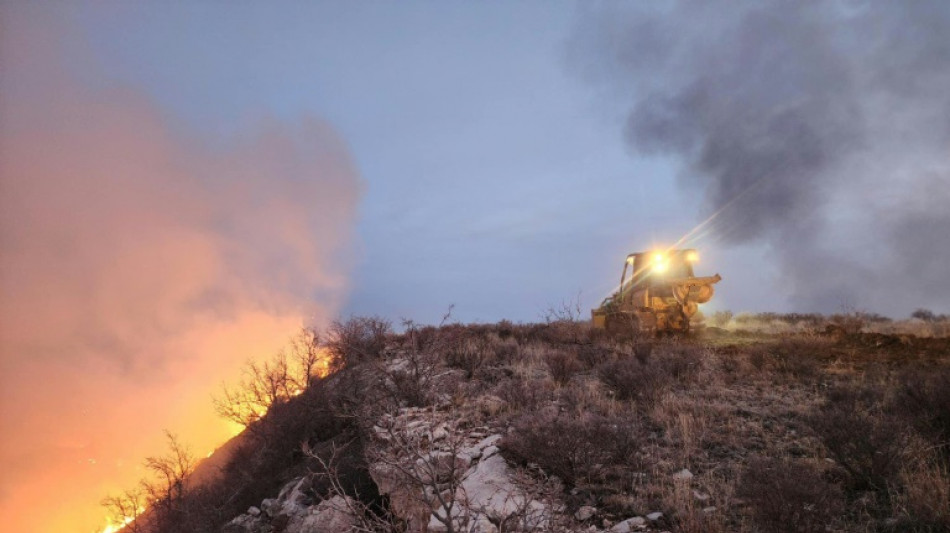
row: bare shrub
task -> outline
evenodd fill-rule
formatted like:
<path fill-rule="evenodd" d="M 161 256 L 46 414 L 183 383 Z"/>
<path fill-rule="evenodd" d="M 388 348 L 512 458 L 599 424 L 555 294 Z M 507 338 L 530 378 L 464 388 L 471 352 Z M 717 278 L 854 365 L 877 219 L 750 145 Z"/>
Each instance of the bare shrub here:
<path fill-rule="evenodd" d="M 950 367 L 943 367 L 923 369 L 919 368 L 906 371 L 900 375 L 894 407 L 896 416 L 906 416 L 920 433 L 929 439 L 942 451 L 945 459 L 950 460 Z"/>
<path fill-rule="evenodd" d="M 494 390 L 494 394 L 503 400 L 509 406 L 526 411 L 532 411 L 537 409 L 544 403 L 550 401 L 553 397 L 552 384 L 546 380 L 525 380 L 513 378 L 501 382 Z"/>
<path fill-rule="evenodd" d="M 868 324 L 868 314 L 851 309 L 847 309 L 842 312 L 832 315 L 829 318 L 831 325 L 846 334 L 856 334 L 861 332 Z"/>
<path fill-rule="evenodd" d="M 652 406 L 670 389 L 673 380 L 668 366 L 658 363 L 643 363 L 636 359 L 627 357 L 601 366 L 598 370 L 598 375 L 600 379 L 614 394 L 616 398 L 623 400 L 634 400 L 646 406 Z"/>
<path fill-rule="evenodd" d="M 392 332 L 391 323 L 384 319 L 377 317 L 357 317 L 350 318 L 343 322 L 335 321 L 328 327 L 324 344 L 331 357 L 332 369 L 336 370 L 345 366 L 376 360 L 380 358 L 385 350 L 387 341 Z"/>
<path fill-rule="evenodd" d="M 763 531 L 782 533 L 807 533 L 821 531 L 836 518 L 843 508 L 843 496 L 839 488 L 827 482 L 818 469 L 807 463 L 787 460 L 758 458 L 750 462 L 741 477 L 738 494 L 747 500 L 756 523 Z"/>
<path fill-rule="evenodd" d="M 221 417 L 255 431 L 259 429 L 255 424 L 265 415 L 272 406 L 285 402 L 304 391 L 311 383 L 313 379 L 327 373 L 329 366 L 328 355 L 320 345 L 320 338 L 316 331 L 311 329 L 304 329 L 290 341 L 289 350 L 282 350 L 269 360 L 260 363 L 251 361 L 244 366 L 242 380 L 235 386 L 222 385 L 221 394 L 213 396 L 214 407 Z"/>
<path fill-rule="evenodd" d="M 769 359 L 775 371 L 802 381 L 809 381 L 815 379 L 820 374 L 820 358 L 826 345 L 824 340 L 794 337 L 785 337 L 781 341 L 771 345 L 768 353 Z"/>
<path fill-rule="evenodd" d="M 572 351 L 560 349 L 552 351 L 546 354 L 544 361 L 551 374 L 553 380 L 560 385 L 566 385 L 571 379 L 580 369 L 580 364 Z"/>
<path fill-rule="evenodd" d="M 900 476 L 902 489 L 894 498 L 897 507 L 903 515 L 902 525 L 906 530 L 924 532 L 950 531 L 950 469 L 942 458 L 930 457 L 918 462 L 919 463 L 903 470 Z"/>
<path fill-rule="evenodd" d="M 658 364 L 665 367 L 672 378 L 682 383 L 688 383 L 696 377 L 702 365 L 704 354 L 702 346 L 691 344 L 675 343 L 662 345 L 658 351 L 655 347 L 653 352 L 658 352 L 653 359 L 653 364 Z"/>
<path fill-rule="evenodd" d="M 433 380 L 436 366 L 434 357 L 428 354 L 420 353 L 409 353 L 405 358 L 385 370 L 385 376 L 384 385 L 391 398 L 400 404 L 404 404 L 409 407 L 422 407 L 430 404 L 433 397 Z"/>
<path fill-rule="evenodd" d="M 445 355 L 447 365 L 463 370 L 467 379 L 471 379 L 481 370 L 495 361 L 495 353 L 491 343 L 486 337 L 467 334 L 449 347 Z"/>
<path fill-rule="evenodd" d="M 580 416 L 554 415 L 535 412 L 523 416 L 515 423 L 513 431 L 503 439 L 500 446 L 507 456 L 514 461 L 522 464 L 535 463 L 548 474 L 557 476 L 570 487 L 609 474 L 613 475 L 636 464 L 643 437 L 639 425 L 627 419 L 586 414 Z"/>
<path fill-rule="evenodd" d="M 928 309 L 923 308 L 919 308 L 910 314 L 911 318 L 917 319 L 926 322 L 934 322 L 938 320 L 938 316 L 932 311 Z"/>
<path fill-rule="evenodd" d="M 138 519 L 144 512 L 148 502 L 146 492 L 142 487 L 127 490 L 118 495 L 110 496 L 102 500 L 101 504 L 105 509 L 112 522 L 125 526 L 120 530 L 126 533 L 145 533 L 146 527 Z"/>
<path fill-rule="evenodd" d="M 825 403 L 810 414 L 806 420 L 811 429 L 817 434 L 833 459 L 847 471 L 851 478 L 853 488 L 884 491 L 896 478 L 913 442 L 907 426 L 903 421 L 884 412 L 877 394 L 854 386 L 835 389 L 829 395 Z"/>
<path fill-rule="evenodd" d="M 585 368 L 590 369 L 596 368 L 600 365 L 610 361 L 614 358 L 614 350 L 600 343 L 577 344 L 576 349 L 577 359 Z"/>
<path fill-rule="evenodd" d="M 195 517 L 190 516 L 186 490 L 187 479 L 196 465 L 196 461 L 192 454 L 171 433 L 166 432 L 168 443 L 168 451 L 165 455 L 148 457 L 145 462 L 145 467 L 152 479 L 143 480 L 141 485 L 146 499 L 149 503 L 149 522 L 159 531 L 171 531 L 183 528 Z"/>
<path fill-rule="evenodd" d="M 521 348 L 518 342 L 510 336 L 503 337 L 498 336 L 489 338 L 494 352 L 494 360 L 495 364 L 509 364 L 517 360 L 520 355 Z"/>

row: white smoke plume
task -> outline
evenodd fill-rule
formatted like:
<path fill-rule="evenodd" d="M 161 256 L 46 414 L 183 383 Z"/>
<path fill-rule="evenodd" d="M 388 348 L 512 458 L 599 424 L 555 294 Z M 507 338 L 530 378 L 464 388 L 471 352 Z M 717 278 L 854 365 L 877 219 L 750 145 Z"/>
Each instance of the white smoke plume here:
<path fill-rule="evenodd" d="M 144 93 L 97 79 L 94 61 L 69 47 L 81 42 L 70 27 L 44 11 L 5 5 L 0 12 L 0 360 L 0 508 L 9 531 L 90 531 L 103 517 L 98 502 L 108 492 L 131 486 L 142 473 L 137 468 L 144 456 L 161 452 L 162 428 L 174 430 L 201 455 L 227 437 L 229 429 L 214 416 L 209 394 L 251 357 L 268 357 L 302 325 L 324 323 L 336 313 L 346 293 L 360 183 L 346 146 L 327 123 L 311 117 L 289 125 L 273 120 L 211 145 L 176 127 Z"/>

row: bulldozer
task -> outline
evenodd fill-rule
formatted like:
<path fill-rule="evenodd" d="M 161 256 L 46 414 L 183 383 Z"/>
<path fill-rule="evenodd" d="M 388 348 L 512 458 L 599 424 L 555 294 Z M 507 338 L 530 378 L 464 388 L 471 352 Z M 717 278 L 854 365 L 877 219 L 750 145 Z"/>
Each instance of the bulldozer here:
<path fill-rule="evenodd" d="M 714 294 L 714 285 L 722 279 L 719 274 L 706 277 L 694 277 L 693 266 L 699 259 L 696 249 L 673 249 L 631 253 L 625 260 L 618 290 L 606 298 L 598 308 L 592 310 L 592 324 L 594 329 L 606 330 L 609 335 L 624 336 L 684 334 L 689 332 L 691 320 L 697 316 L 700 304 L 708 302 Z"/>

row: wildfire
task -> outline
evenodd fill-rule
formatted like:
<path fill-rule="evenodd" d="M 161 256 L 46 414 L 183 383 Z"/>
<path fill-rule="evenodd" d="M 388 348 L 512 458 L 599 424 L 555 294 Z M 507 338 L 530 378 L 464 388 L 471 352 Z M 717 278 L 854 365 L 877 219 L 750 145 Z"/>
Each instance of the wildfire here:
<path fill-rule="evenodd" d="M 107 519 L 107 524 L 103 530 L 99 533 L 116 533 L 120 531 L 135 520 L 137 515 L 139 515 L 145 511 L 145 507 L 141 507 L 136 510 L 136 515 L 123 517 L 117 521 L 111 519 Z"/>

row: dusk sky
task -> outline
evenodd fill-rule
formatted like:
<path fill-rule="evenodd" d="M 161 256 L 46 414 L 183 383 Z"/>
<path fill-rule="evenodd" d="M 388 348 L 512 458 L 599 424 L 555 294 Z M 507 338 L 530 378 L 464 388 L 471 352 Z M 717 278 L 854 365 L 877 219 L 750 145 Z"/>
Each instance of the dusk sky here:
<path fill-rule="evenodd" d="M 217 385 L 236 376 L 242 361 L 274 352 L 298 328 L 353 314 L 436 323 L 452 304 L 456 321 L 537 321 L 546 309 L 578 298 L 585 313 L 616 287 L 625 254 L 686 239 L 702 255 L 697 274 L 724 277 L 706 311 L 870 311 L 903 318 L 919 306 L 950 313 L 950 285 L 945 278 L 950 230 L 950 13 L 945 2 L 920 2 L 912 10 L 848 1 L 762 9 L 755 3 L 672 4 L 658 8 L 564 2 L 36 2 L 0 2 L 0 344 L 2 429 L 0 511 L 25 532 L 94 531 L 102 514 L 97 500 L 136 478 L 131 466 L 158 447 L 165 427 L 205 453 L 233 432 L 213 417 L 209 396 Z M 44 495 L 52 484 L 69 488 L 60 511 L 42 514 Z"/>
<path fill-rule="evenodd" d="M 570 53 L 578 22 L 578 7 L 572 4 L 367 4 L 362 7 L 335 3 L 276 10 L 248 5 L 223 11 L 213 3 L 174 7 L 158 6 L 74 8 L 71 17 L 101 68 L 96 84 L 124 84 L 146 93 L 175 127 L 213 141 L 232 136 L 263 116 L 293 122 L 306 113 L 327 119 L 347 144 L 363 184 L 357 227 L 356 257 L 345 312 L 436 321 L 452 303 L 458 320 L 535 320 L 547 306 L 581 296 L 585 306 L 595 305 L 616 282 L 625 253 L 678 238 L 701 219 L 697 198 L 676 188 L 675 166 L 659 158 L 633 158 L 623 144 L 621 98 L 585 80 L 579 60 Z M 717 250 L 704 248 L 704 268 L 714 270 L 731 261 L 749 283 L 775 285 L 768 264 L 744 268 L 750 257 L 739 250 Z M 785 301 L 759 301 L 759 291 L 743 284 L 726 291 L 718 305 L 744 309 L 781 309 Z"/>

